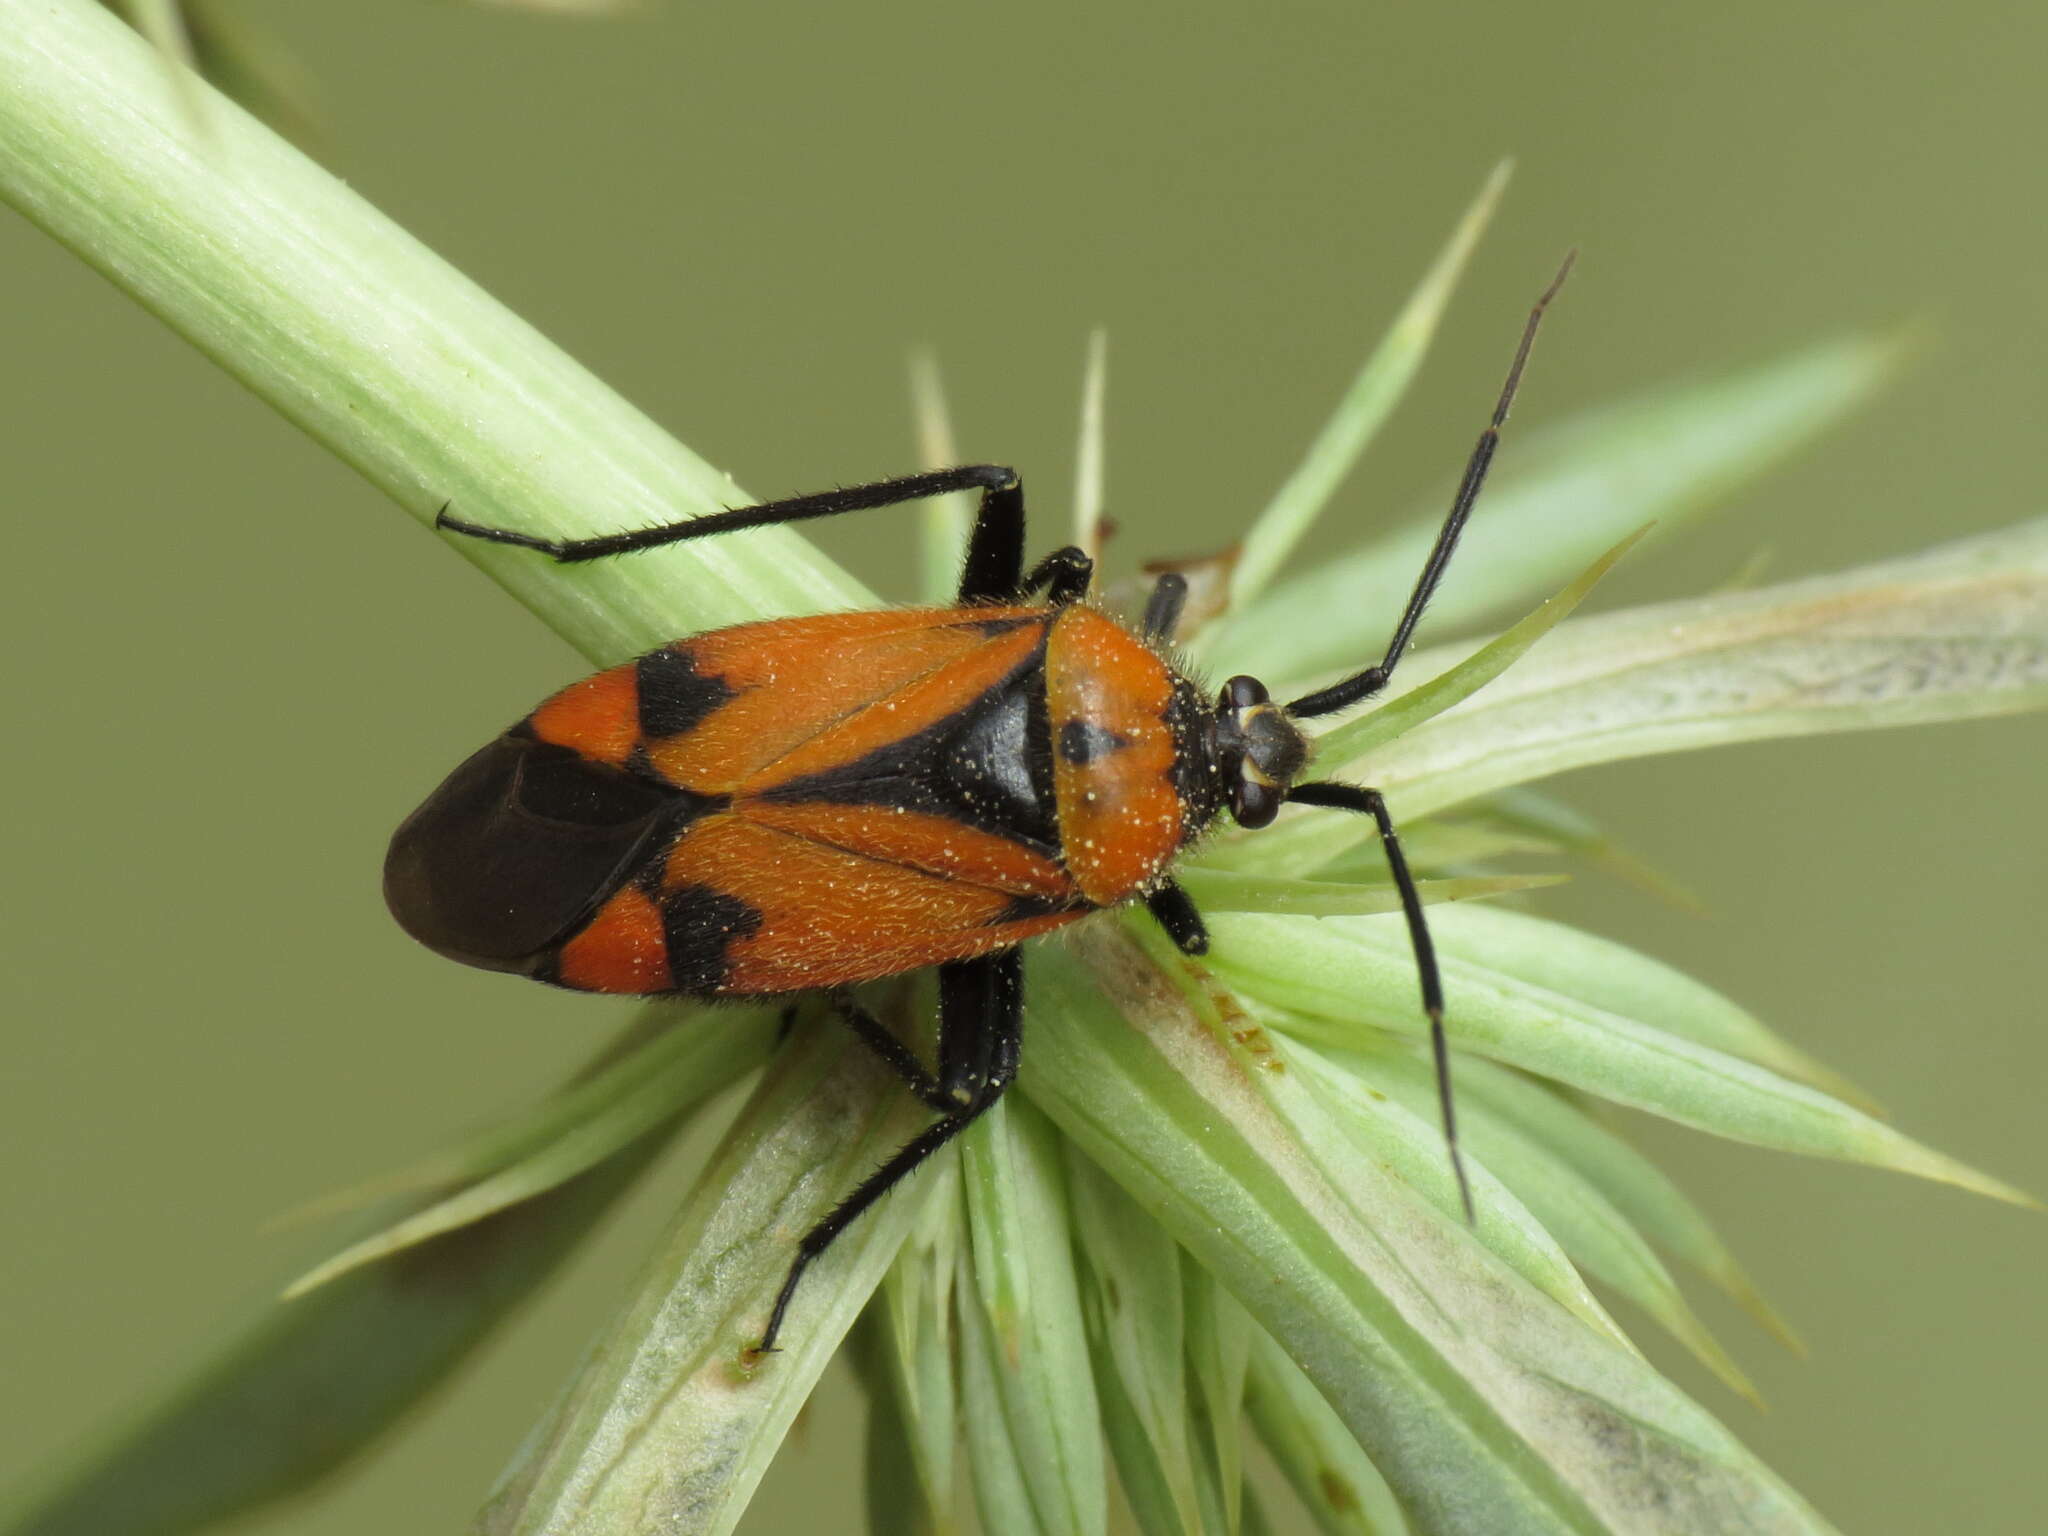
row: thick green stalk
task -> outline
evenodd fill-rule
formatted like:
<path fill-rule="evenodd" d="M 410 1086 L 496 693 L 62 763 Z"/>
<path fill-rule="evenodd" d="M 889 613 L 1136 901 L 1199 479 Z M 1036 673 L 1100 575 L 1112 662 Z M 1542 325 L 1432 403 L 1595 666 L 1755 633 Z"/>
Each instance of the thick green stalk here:
<path fill-rule="evenodd" d="M 74 250 L 423 521 L 450 502 L 471 520 L 550 534 L 601 531 L 667 521 L 749 498 L 366 201 L 231 103 L 173 66 L 115 17 L 89 0 L 0 0 L 0 195 Z M 594 574 L 558 571 L 530 555 L 464 542 L 463 550 L 594 660 L 617 660 L 671 636 L 753 617 L 860 605 L 862 590 L 789 532 L 769 532 L 657 552 Z"/>

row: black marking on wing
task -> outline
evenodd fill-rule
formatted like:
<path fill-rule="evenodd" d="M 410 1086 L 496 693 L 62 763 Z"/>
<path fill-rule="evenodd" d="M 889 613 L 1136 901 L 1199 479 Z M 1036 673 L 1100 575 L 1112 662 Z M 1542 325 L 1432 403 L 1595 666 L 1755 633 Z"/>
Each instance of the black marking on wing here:
<path fill-rule="evenodd" d="M 1081 898 L 1057 899 L 1034 895 L 1018 894 L 1012 896 L 1003 909 L 985 920 L 984 926 L 997 927 L 1053 914 L 1079 910 L 1095 910 L 1093 903 Z"/>
<path fill-rule="evenodd" d="M 850 763 L 773 787 L 763 797 L 782 802 L 821 800 L 837 803 L 881 805 L 954 818 L 1008 837 L 1053 857 L 1059 853 L 1059 834 L 1054 806 L 1051 729 L 1047 711 L 1042 648 L 969 707 Z"/>
<path fill-rule="evenodd" d="M 662 738 L 686 734 L 717 708 L 734 697 L 734 692 L 720 676 L 699 674 L 688 650 L 668 647 L 643 655 L 635 662 L 639 728 L 647 738 Z"/>
<path fill-rule="evenodd" d="M 728 972 L 727 950 L 734 940 L 756 932 L 762 926 L 763 914 L 745 901 L 708 886 L 691 885 L 668 892 L 660 901 L 673 991 L 707 996 L 721 991 Z"/>

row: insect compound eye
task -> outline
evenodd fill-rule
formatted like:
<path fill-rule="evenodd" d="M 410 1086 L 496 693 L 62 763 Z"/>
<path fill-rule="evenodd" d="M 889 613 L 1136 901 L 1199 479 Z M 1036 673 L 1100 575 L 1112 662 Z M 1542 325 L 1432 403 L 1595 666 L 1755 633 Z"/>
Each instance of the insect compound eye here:
<path fill-rule="evenodd" d="M 1262 783 L 1243 777 L 1235 787 L 1232 808 L 1234 818 L 1240 826 L 1249 829 L 1263 828 L 1274 821 L 1285 797 L 1279 787 Z"/>
<path fill-rule="evenodd" d="M 1270 701 L 1270 696 L 1264 684 L 1248 675 L 1237 675 L 1229 679 L 1221 690 L 1220 701 L 1226 708 L 1243 709 Z"/>

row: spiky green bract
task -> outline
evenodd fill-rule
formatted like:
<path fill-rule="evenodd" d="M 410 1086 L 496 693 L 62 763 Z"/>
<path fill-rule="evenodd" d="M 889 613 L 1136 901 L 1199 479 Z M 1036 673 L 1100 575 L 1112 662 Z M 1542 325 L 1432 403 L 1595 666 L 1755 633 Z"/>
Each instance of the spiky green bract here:
<path fill-rule="evenodd" d="M 197 1530 L 287 1495 L 347 1461 L 457 1367 L 507 1313 L 544 1281 L 669 1141 L 659 1127 L 618 1148 L 607 1159 L 499 1209 L 339 1275 L 306 1297 L 261 1309 L 231 1329 L 211 1354 L 166 1393 L 37 1486 L 23 1490 L 0 1523 L 7 1536 L 108 1536 L 112 1532 Z M 689 1078 L 670 1077 L 670 1124 L 759 1061 L 759 1031 L 737 1012 L 724 1022 L 696 1019 Z M 385 1201 L 357 1223 L 367 1240 L 462 1192 L 531 1141 L 510 1133 L 449 1162 L 407 1198 Z M 666 1005 L 650 1008 L 562 1099 L 673 1035 L 679 1011 Z"/>
<path fill-rule="evenodd" d="M 1436 260 L 1365 364 L 1300 464 L 1248 530 L 1230 578 L 1233 605 L 1249 604 L 1265 589 L 1379 431 L 1420 369 L 1448 301 L 1506 186 L 1513 166 L 1505 161 L 1494 168 Z"/>
<path fill-rule="evenodd" d="M 674 1010 L 675 1022 L 620 1059 L 536 1106 L 534 1112 L 473 1146 L 427 1166 L 446 1169 L 436 1181 L 452 1184 L 456 1192 L 353 1244 L 294 1282 L 284 1294 L 291 1301 L 343 1274 L 527 1200 L 599 1164 L 766 1060 L 773 1042 L 773 1010 L 759 1008 L 730 1009 L 718 1015 L 698 1008 Z"/>
<path fill-rule="evenodd" d="M 1069 1206 L 1058 1138 L 1034 1107 L 1021 1099 L 1001 1101 L 963 1136 L 960 1156 L 968 1246 L 958 1284 L 962 1380 L 969 1408 L 964 1425 L 982 1523 L 992 1536 L 1099 1536 L 1106 1530 L 1108 1491 L 1101 1427 L 1070 1246 Z"/>
<path fill-rule="evenodd" d="M 1041 950 L 1033 967 L 1035 1051 L 1025 1058 L 1024 1086 L 1066 1133 L 1226 1285 L 1313 1379 L 1424 1531 L 1584 1532 L 1639 1529 L 1816 1532 L 1826 1525 L 1624 1345 L 1608 1340 L 1491 1257 L 1455 1218 L 1442 1216 L 1382 1166 L 1362 1154 L 1271 1042 L 1237 1040 L 1118 932 L 1096 926 L 1065 948 Z M 1636 1449 L 1617 1458 L 1617 1439 Z"/>
<path fill-rule="evenodd" d="M 930 1115 L 840 1029 L 824 1025 L 800 1031 L 777 1058 L 704 1172 L 624 1312 L 614 1321 L 541 1434 L 529 1442 L 475 1527 L 489 1536 L 615 1536 L 642 1530 L 732 1532 L 785 1431 L 916 1220 L 930 1172 L 855 1226 L 812 1269 L 804 1290 L 802 1320 L 770 1358 L 753 1355 L 797 1238 L 830 1210 L 850 1187 L 926 1122 Z"/>
<path fill-rule="evenodd" d="M 1798 350 L 1763 365 L 1602 405 L 1558 426 L 1526 426 L 1519 416 L 1507 430 L 1491 480 L 1424 626 L 1425 637 L 1447 633 L 1552 590 L 1634 529 L 1655 522 L 1660 537 L 1721 504 L 1734 491 L 1862 403 L 1895 370 L 1902 348 L 1886 338 L 1849 337 Z M 1203 634 L 1195 648 L 1200 656 L 1279 684 L 1364 665 L 1382 650 L 1448 505 L 1449 488 L 1410 512 L 1393 532 L 1279 582 L 1267 595 Z M 1568 291 L 1553 321 L 1561 343 L 1571 324 Z M 1362 529 L 1382 526 L 1382 518 L 1368 509 L 1352 517 Z M 1473 431 L 1483 422 L 1484 399 L 1475 390 Z"/>
<path fill-rule="evenodd" d="M 1875 566 L 1768 588 L 1728 592 L 1563 623 L 1480 695 L 1350 759 L 1337 751 L 1318 756 L 1315 772 L 1379 787 L 1403 822 L 1572 768 L 1638 756 L 1775 737 L 1971 718 L 2042 708 L 2048 701 L 2048 519 L 2040 519 Z M 1366 820 L 1303 812 L 1262 833 L 1247 853 L 1218 842 L 1220 859 L 1237 868 L 1309 870 L 1372 833 Z M 1430 651 L 1407 664 L 1418 680 L 1446 673 L 1451 654 Z"/>

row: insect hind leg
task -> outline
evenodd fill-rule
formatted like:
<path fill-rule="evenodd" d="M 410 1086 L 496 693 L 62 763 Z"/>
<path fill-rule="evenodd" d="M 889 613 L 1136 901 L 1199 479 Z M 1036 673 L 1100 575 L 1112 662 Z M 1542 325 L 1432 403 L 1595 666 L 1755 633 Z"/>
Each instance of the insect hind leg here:
<path fill-rule="evenodd" d="M 627 554 L 705 537 L 892 506 L 959 491 L 980 490 L 981 499 L 964 563 L 958 599 L 961 603 L 1007 599 L 1019 592 L 1024 570 L 1024 506 L 1021 480 L 1014 469 L 997 465 L 971 465 L 895 478 L 728 510 L 651 527 L 579 539 L 557 539 L 473 523 L 453 515 L 445 504 L 437 515 L 435 527 L 472 538 L 534 550 L 563 563 L 577 563 Z"/>
<path fill-rule="evenodd" d="M 949 1106 L 938 1120 L 902 1147 L 804 1235 L 776 1298 L 756 1354 L 772 1353 L 790 1304 L 805 1271 L 857 1218 L 994 1105 L 1016 1075 L 1021 1043 L 1022 1001 L 1022 960 L 1015 949 L 940 967 L 940 1089 Z"/>

